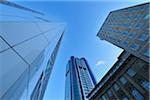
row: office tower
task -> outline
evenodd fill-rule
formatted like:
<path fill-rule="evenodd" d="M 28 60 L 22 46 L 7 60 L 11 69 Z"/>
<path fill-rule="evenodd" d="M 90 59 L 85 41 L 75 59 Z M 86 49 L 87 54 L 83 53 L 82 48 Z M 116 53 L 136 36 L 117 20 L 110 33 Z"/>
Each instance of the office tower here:
<path fill-rule="evenodd" d="M 121 53 L 121 54 L 118 58 L 118 60 L 113 66 L 106 74 L 101 80 L 89 94 L 88 96 L 89 100 L 149 100 L 149 92 L 150 88 L 149 77 L 149 67 L 148 63 L 141 59 L 136 57 L 137 56 L 132 55 L 125 51 Z"/>
<path fill-rule="evenodd" d="M 119 47 L 140 58 L 144 60 L 145 61 L 149 62 L 149 55 L 150 57 L 149 50 L 149 29 L 150 31 L 149 24 L 149 16 L 150 18 L 149 9 L 149 3 L 145 3 L 145 4 L 138 5 L 114 11 L 110 12 L 108 16 L 104 22 L 97 35 L 100 39 L 105 40 Z"/>
<path fill-rule="evenodd" d="M 46 69 L 42 72 L 38 81 L 36 84 L 36 85 L 31 95 L 30 99 L 33 100 L 42 100 L 43 97 L 48 83 L 50 77 L 51 71 L 52 73 L 53 66 L 55 62 L 58 50 L 59 50 L 60 44 L 62 40 L 63 36 L 63 33 L 60 38 L 53 51 L 51 54 L 50 58 L 47 63 Z"/>
<path fill-rule="evenodd" d="M 44 18 L 46 16 L 39 12 L 11 2 L 5 0 L 1 0 L 0 3 L 0 11 L 1 9 L 0 16 L 0 100 L 42 100 L 53 67 L 60 44 L 61 43 L 64 31 L 64 24 L 62 23 L 55 23 Z"/>
<path fill-rule="evenodd" d="M 69 60 L 67 65 L 66 68 L 66 76 L 65 93 L 65 100 L 84 100 L 88 99 L 86 97 L 88 94 L 94 87 L 96 83 L 96 81 L 85 58 L 80 58 L 82 59 L 76 58 L 75 58 L 72 56 L 70 60 Z"/>
<path fill-rule="evenodd" d="M 147 4 L 143 4 L 118 10 L 110 12 L 110 13 L 101 28 L 98 34 L 99 37 L 115 45 L 124 49 L 124 50 L 118 58 L 118 60 L 95 87 L 89 94 L 88 96 L 89 100 L 149 100 L 149 92 L 150 88 L 149 77 L 149 46 L 148 48 L 149 42 L 149 24 L 148 26 L 149 14 L 148 10 L 149 6 L 149 3 L 145 3 Z"/>

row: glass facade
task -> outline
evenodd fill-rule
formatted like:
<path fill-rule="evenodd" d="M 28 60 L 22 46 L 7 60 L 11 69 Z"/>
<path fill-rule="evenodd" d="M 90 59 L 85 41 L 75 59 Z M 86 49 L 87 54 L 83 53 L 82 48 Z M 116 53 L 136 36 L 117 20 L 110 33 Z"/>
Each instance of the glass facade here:
<path fill-rule="evenodd" d="M 80 58 L 75 58 L 72 56 L 68 63 L 70 64 L 68 65 L 67 65 L 67 69 L 68 69 L 68 66 L 69 67 L 70 74 L 68 74 L 68 70 L 67 71 L 66 69 L 66 75 L 68 75 L 70 76 L 66 76 L 66 84 L 70 84 L 72 86 L 68 88 L 68 86 L 66 86 L 65 95 L 65 100 L 85 100 L 88 98 L 86 97 L 90 91 L 94 88 L 95 80 L 93 80 L 93 77 L 92 77 L 88 67 L 89 67 L 85 59 L 84 58 L 78 59 Z M 68 97 L 68 94 L 67 96 L 68 92 L 70 96 L 69 97 L 71 99 L 67 99 Z M 69 77 L 71 78 L 68 78 Z"/>
<path fill-rule="evenodd" d="M 0 7 L 1 11 L 0 16 L 0 44 L 2 44 L 2 48 L 0 48 L 0 58 L 4 59 L 0 61 L 1 64 L 0 69 L 3 69 L 0 74 L 0 100 L 30 100 L 32 97 L 32 100 L 42 99 L 43 96 L 53 67 L 56 57 L 60 44 L 62 38 L 65 25 L 61 23 L 56 23 L 50 22 L 47 20 L 42 20 L 40 18 L 44 18 L 41 14 L 35 13 L 36 11 L 14 3 L 15 2 L 5 1 L 1 1 Z M 41 17 L 39 18 L 36 16 Z"/>
<path fill-rule="evenodd" d="M 70 100 L 71 98 L 71 91 L 70 93 L 71 90 L 70 77 L 69 64 L 68 62 L 66 69 L 66 79 L 65 88 L 66 92 L 65 95 L 65 100 Z"/>

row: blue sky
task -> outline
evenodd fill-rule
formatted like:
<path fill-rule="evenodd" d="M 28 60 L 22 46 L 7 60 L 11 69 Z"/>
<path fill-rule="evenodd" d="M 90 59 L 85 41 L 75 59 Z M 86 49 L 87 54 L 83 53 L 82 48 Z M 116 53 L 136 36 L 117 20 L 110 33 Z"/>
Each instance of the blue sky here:
<path fill-rule="evenodd" d="M 117 58 L 122 51 L 121 49 L 105 41 L 100 40 L 96 35 L 102 24 L 109 13 L 111 11 L 122 8 L 127 7 L 145 2 L 145 0 L 141 1 L 130 1 L 122 2 L 116 1 L 112 2 L 107 0 L 108 1 L 58 1 L 54 2 L 50 1 L 28 2 L 21 2 L 23 5 L 45 13 L 47 14 L 47 19 L 48 17 L 51 21 L 58 22 L 66 22 L 67 26 L 66 30 L 55 64 L 49 81 L 48 88 L 46 89 L 46 93 L 44 97 L 44 100 L 62 100 L 64 99 L 65 91 L 65 70 L 68 59 L 69 61 L 70 56 L 81 57 L 85 57 L 87 60 L 98 82 L 102 78 L 111 67 L 116 62 Z"/>

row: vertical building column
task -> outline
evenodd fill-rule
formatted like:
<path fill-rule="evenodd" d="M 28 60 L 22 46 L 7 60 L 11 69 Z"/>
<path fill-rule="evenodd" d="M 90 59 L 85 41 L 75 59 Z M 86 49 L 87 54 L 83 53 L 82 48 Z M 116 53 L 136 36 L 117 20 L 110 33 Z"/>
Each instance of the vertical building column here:
<path fill-rule="evenodd" d="M 105 91 L 104 95 L 105 93 L 106 100 L 109 100 L 109 97 L 107 93 Z"/>
<path fill-rule="evenodd" d="M 84 100 L 84 94 L 81 81 L 78 68 L 76 67 L 78 67 L 76 63 L 75 64 L 75 69 L 76 69 L 79 82 L 79 84 L 81 92 L 82 100 Z M 76 60 L 75 59 L 75 61 L 76 61 Z"/>
<path fill-rule="evenodd" d="M 69 71 L 70 71 L 70 91 L 69 92 L 70 92 L 70 99 L 72 100 L 72 68 L 71 68 L 71 64 L 70 63 L 72 63 L 70 61 L 68 62 L 69 63 Z M 71 91 L 71 92 L 70 91 Z"/>
<path fill-rule="evenodd" d="M 124 89 L 118 81 L 117 83 L 121 89 L 129 99 L 130 100 L 134 100 L 134 99 L 125 89 L 125 87 Z"/>
<path fill-rule="evenodd" d="M 137 89 L 143 94 L 145 93 L 145 90 L 142 88 L 129 77 L 125 74 L 124 73 L 124 77 Z"/>
<path fill-rule="evenodd" d="M 117 100 L 119 100 L 119 99 L 117 95 L 111 87 L 110 90 Z"/>

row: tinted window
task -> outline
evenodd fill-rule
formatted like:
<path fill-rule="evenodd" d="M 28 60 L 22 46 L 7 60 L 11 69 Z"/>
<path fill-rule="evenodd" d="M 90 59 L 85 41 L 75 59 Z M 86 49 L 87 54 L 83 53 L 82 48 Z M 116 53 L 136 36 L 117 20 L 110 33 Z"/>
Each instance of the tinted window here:
<path fill-rule="evenodd" d="M 119 80 L 120 80 L 122 84 L 123 84 L 127 83 L 127 79 L 123 76 L 121 76 Z"/>
<path fill-rule="evenodd" d="M 149 82 L 145 80 L 141 80 L 140 82 L 143 88 L 144 88 L 149 91 L 150 87 L 150 86 Z"/>
<path fill-rule="evenodd" d="M 111 98 L 112 94 L 110 90 L 108 90 L 107 93 Z"/>
<path fill-rule="evenodd" d="M 143 41 L 147 40 L 149 36 L 147 35 L 149 34 L 142 34 L 138 37 L 139 39 L 139 40 Z"/>
<path fill-rule="evenodd" d="M 140 46 L 136 44 L 132 44 L 130 48 L 133 50 L 137 50 L 139 47 Z"/>
<path fill-rule="evenodd" d="M 131 77 L 132 77 L 137 73 L 131 68 L 127 70 L 127 74 Z"/>
<path fill-rule="evenodd" d="M 149 50 L 145 50 L 144 53 L 145 56 L 150 56 L 150 51 Z"/>
<path fill-rule="evenodd" d="M 116 84 L 113 85 L 113 86 L 116 91 L 120 90 L 119 89 L 119 86 Z"/>
<path fill-rule="evenodd" d="M 106 98 L 104 94 L 102 97 L 102 100 L 106 100 Z"/>
<path fill-rule="evenodd" d="M 132 94 L 134 97 L 135 98 L 137 99 L 135 100 L 143 100 L 143 96 L 134 88 L 132 90 Z"/>

